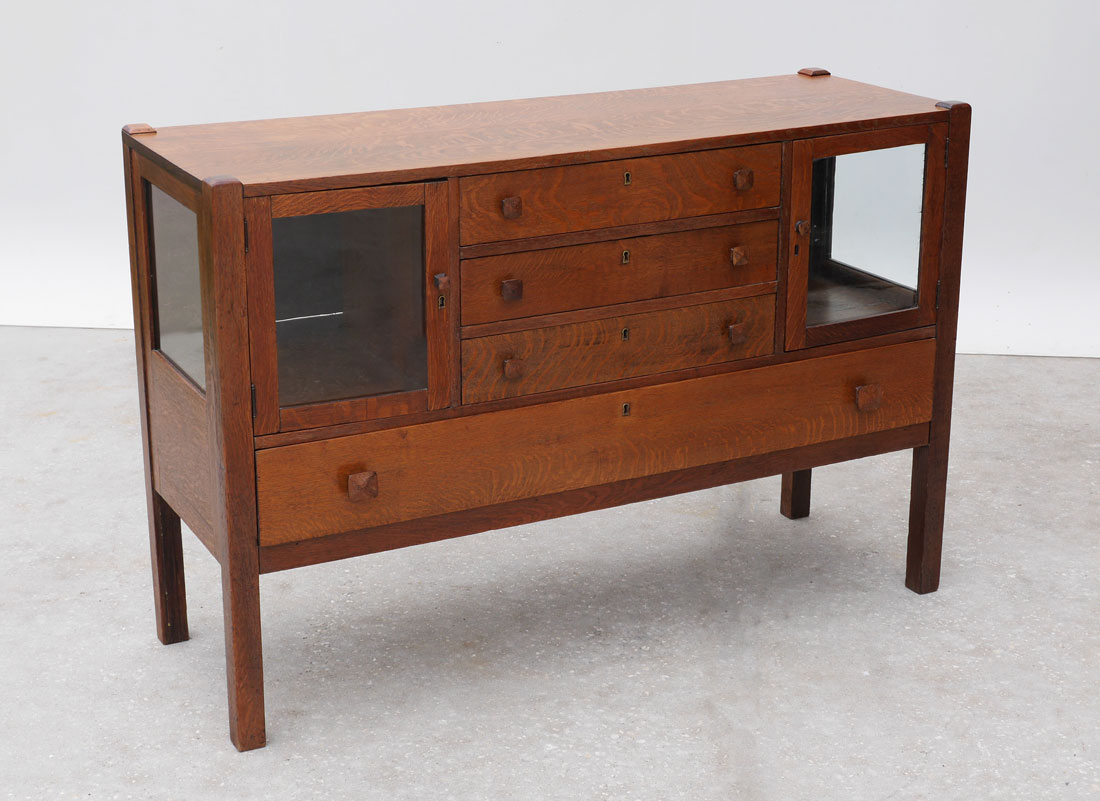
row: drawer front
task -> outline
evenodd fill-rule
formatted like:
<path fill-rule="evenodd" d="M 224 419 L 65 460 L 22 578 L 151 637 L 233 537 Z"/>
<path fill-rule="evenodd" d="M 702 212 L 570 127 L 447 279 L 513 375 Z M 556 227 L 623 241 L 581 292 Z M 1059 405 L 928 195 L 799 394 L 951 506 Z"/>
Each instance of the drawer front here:
<path fill-rule="evenodd" d="M 256 457 L 260 544 L 273 545 L 719 462 L 925 422 L 930 420 L 934 340 L 921 341 L 545 404 L 258 451 Z M 878 403 L 856 404 L 860 396 L 877 397 Z M 375 474 L 369 481 L 361 481 L 363 472 Z M 630 404 L 630 415 L 623 415 L 623 404 Z"/>
<path fill-rule="evenodd" d="M 639 237 L 466 260 L 461 265 L 461 302 L 462 324 L 469 325 L 772 281 L 776 279 L 778 222 L 767 221 L 754 223 Z"/>
<path fill-rule="evenodd" d="M 774 294 L 756 297 L 575 323 L 464 340 L 462 344 L 462 403 L 474 403 L 681 369 L 769 354 L 774 351 Z"/>
<path fill-rule="evenodd" d="M 779 203 L 781 148 L 779 144 L 762 145 L 460 178 L 460 227 L 462 244 L 472 244 L 775 206 Z"/>

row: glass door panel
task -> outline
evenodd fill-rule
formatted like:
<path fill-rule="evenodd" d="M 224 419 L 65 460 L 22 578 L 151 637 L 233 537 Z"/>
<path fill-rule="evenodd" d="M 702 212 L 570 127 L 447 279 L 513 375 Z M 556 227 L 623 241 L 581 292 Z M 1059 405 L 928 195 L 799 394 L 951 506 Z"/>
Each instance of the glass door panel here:
<path fill-rule="evenodd" d="M 155 316 L 156 347 L 196 384 L 205 389 L 205 360 L 202 318 L 197 216 L 194 212 L 154 185 L 148 183 L 148 206 Z"/>
<path fill-rule="evenodd" d="M 806 325 L 810 327 L 838 323 L 895 311 L 917 308 L 921 231 L 926 145 L 915 144 L 814 159 L 812 169 L 811 231 L 808 276 Z"/>
<path fill-rule="evenodd" d="M 793 143 L 790 184 L 791 220 L 788 247 L 786 350 L 870 337 L 934 324 L 942 211 L 946 125 L 935 123 L 800 140 Z"/>
<path fill-rule="evenodd" d="M 424 206 L 419 205 L 351 210 L 271 219 L 272 229 L 279 406 L 288 406 L 425 389 L 428 385 L 427 346 L 424 304 Z"/>

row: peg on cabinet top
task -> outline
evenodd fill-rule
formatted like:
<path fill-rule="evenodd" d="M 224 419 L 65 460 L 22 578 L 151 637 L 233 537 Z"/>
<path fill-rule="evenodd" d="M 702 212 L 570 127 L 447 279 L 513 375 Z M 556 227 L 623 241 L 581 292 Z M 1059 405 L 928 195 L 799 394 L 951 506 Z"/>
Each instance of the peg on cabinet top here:
<path fill-rule="evenodd" d="M 156 133 L 156 129 L 149 125 L 144 123 L 140 123 L 136 124 L 127 124 L 122 129 L 123 132 L 131 136 L 145 134 Z"/>
<path fill-rule="evenodd" d="M 829 76 L 831 74 L 827 69 L 816 67 L 807 67 L 799 70 L 797 74 L 811 77 Z"/>

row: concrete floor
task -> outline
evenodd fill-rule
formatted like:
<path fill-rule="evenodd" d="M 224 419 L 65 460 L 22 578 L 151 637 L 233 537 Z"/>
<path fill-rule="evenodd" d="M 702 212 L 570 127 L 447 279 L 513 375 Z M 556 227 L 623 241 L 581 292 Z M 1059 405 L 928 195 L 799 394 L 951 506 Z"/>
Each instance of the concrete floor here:
<path fill-rule="evenodd" d="M 909 454 L 893 454 L 815 471 L 812 516 L 796 523 L 779 516 L 777 478 L 264 577 L 262 591 L 269 746 L 239 755 L 228 741 L 219 577 L 216 563 L 189 533 L 185 538 L 192 640 L 161 647 L 154 634 L 131 332 L 0 328 L 2 535 L 5 559 L 0 579 L 0 797 L 11 799 L 692 799 L 1028 799 L 1098 799 L 1100 789 L 1100 360 L 960 357 L 942 586 L 938 593 L 920 598 L 903 588 Z"/>

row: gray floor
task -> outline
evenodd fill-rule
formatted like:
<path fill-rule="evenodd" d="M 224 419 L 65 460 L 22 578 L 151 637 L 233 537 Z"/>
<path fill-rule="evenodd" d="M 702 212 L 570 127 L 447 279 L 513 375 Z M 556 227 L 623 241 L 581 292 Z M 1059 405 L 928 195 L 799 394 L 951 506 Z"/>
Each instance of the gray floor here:
<path fill-rule="evenodd" d="M 2 535 L 4 559 L 0 595 L 0 798 L 647 799 L 1097 799 L 1100 790 L 1100 361 L 969 356 L 960 358 L 943 579 L 939 593 L 919 598 L 902 587 L 909 454 L 894 454 L 816 471 L 812 517 L 795 523 L 779 516 L 776 478 L 262 578 L 268 748 L 238 755 L 227 736 L 219 574 L 215 563 L 190 534 L 185 539 L 192 640 L 169 648 L 157 644 L 153 623 L 131 334 L 123 331 L 0 328 Z"/>

